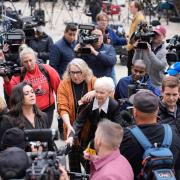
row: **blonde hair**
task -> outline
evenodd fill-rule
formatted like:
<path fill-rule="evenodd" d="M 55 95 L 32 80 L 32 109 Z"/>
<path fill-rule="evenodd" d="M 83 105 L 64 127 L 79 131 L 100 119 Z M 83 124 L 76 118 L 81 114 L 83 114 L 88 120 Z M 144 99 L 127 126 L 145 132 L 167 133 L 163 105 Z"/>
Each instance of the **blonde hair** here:
<path fill-rule="evenodd" d="M 1 112 L 7 107 L 6 103 L 2 97 L 0 97 L 0 112 Z"/>
<path fill-rule="evenodd" d="M 93 75 L 93 72 L 92 71 L 84 60 L 79 58 L 74 58 L 67 66 L 66 70 L 63 75 L 63 80 L 69 80 L 71 79 L 70 74 L 69 75 L 71 65 L 75 65 L 76 66 L 81 70 L 82 74 L 83 75 L 84 75 L 86 83 L 87 82 L 88 82 L 92 79 Z"/>

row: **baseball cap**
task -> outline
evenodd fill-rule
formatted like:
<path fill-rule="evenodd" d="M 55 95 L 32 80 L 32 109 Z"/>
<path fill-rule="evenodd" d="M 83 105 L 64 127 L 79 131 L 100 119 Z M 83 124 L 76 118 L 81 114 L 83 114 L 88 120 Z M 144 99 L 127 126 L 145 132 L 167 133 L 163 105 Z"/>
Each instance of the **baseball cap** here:
<path fill-rule="evenodd" d="M 171 65 L 169 69 L 168 68 L 167 73 L 171 76 L 177 76 L 175 75 L 180 74 L 180 62 L 176 62 L 175 64 Z"/>
<path fill-rule="evenodd" d="M 133 105 L 136 108 L 140 111 L 144 113 L 152 113 L 156 111 L 158 109 L 159 105 L 159 101 L 157 96 L 153 94 L 150 90 L 143 89 L 141 90 L 140 90 L 135 94 L 130 97 L 129 100 Z"/>
<path fill-rule="evenodd" d="M 165 27 L 161 25 L 157 25 L 157 27 L 156 25 L 153 31 L 160 35 L 166 36 L 166 31 Z"/>
<path fill-rule="evenodd" d="M 31 164 L 29 159 L 25 151 L 19 148 L 15 147 L 10 147 L 5 150 L 0 152 L 0 174 L 3 179 L 21 178 L 25 176 L 26 170 L 30 165 Z"/>
<path fill-rule="evenodd" d="M 5 131 L 2 137 L 1 144 L 3 149 L 7 147 L 18 147 L 22 149 L 25 149 L 26 145 L 25 136 L 24 131 L 16 127 L 12 128 L 11 128 Z"/>

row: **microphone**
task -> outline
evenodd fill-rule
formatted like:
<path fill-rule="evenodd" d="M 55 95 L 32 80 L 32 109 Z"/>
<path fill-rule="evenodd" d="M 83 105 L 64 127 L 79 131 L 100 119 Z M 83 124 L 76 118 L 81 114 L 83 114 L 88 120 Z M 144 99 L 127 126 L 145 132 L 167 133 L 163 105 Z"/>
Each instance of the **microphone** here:
<path fill-rule="evenodd" d="M 121 116 L 124 121 L 126 121 L 129 125 L 134 123 L 133 117 L 132 116 L 128 111 L 124 110 L 122 111 L 121 112 Z"/>

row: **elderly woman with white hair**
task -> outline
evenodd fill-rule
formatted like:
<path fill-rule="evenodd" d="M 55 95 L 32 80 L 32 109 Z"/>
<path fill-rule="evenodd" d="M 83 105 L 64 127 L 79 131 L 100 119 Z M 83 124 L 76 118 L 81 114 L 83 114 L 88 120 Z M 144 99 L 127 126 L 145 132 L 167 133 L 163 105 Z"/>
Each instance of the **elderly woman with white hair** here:
<path fill-rule="evenodd" d="M 95 133 L 97 126 L 98 122 L 99 122 L 104 118 L 110 119 L 112 121 L 120 124 L 124 127 L 124 123 L 121 117 L 120 110 L 118 102 L 111 97 L 114 91 L 115 87 L 113 80 L 109 77 L 100 77 L 102 78 L 97 78 L 97 79 L 94 86 L 95 93 L 95 97 L 86 107 L 79 115 L 74 123 L 73 127 L 75 132 L 71 132 L 69 137 L 66 143 L 73 144 L 74 140 L 79 139 L 81 143 L 81 148 L 84 150 L 90 141 L 94 139 Z M 80 135 L 82 130 L 88 121 L 90 125 L 88 129 L 86 129 L 86 133 L 83 137 L 81 136 Z"/>

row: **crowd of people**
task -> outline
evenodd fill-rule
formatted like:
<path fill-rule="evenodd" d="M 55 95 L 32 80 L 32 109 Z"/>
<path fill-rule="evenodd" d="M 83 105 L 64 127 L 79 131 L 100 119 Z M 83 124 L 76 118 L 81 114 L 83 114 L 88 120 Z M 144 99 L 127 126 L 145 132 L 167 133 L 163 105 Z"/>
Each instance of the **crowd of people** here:
<path fill-rule="evenodd" d="M 144 150 L 135 138 L 129 128 L 135 125 L 143 132 L 152 144 L 162 145 L 165 134 L 162 124 L 169 124 L 172 130 L 172 141 L 170 147 L 174 161 L 174 172 L 177 179 L 180 178 L 180 81 L 180 62 L 177 62 L 168 68 L 166 53 L 165 41 L 167 31 L 163 25 L 158 25 L 153 28 L 154 35 L 151 42 L 145 42 L 146 46 L 142 48 L 139 46 L 140 40 L 133 37 L 139 26 L 138 24 L 146 21 L 141 9 L 141 4 L 137 1 L 130 2 L 130 11 L 133 17 L 127 37 L 119 37 L 109 25 L 109 19 L 107 14 L 103 12 L 97 13 L 96 20 L 93 16 L 93 23 L 96 23 L 95 28 L 89 33 L 97 39 L 92 43 L 86 43 L 78 42 L 77 36 L 78 29 L 76 24 L 70 23 L 66 25 L 63 36 L 54 43 L 51 37 L 45 33 L 41 26 L 37 28 L 35 34 L 35 38 L 30 40 L 26 45 L 25 36 L 22 30 L 16 32 L 22 33 L 23 37 L 19 50 L 15 53 L 10 52 L 10 44 L 5 44 L 0 54 L 0 60 L 3 62 L 10 61 L 19 64 L 21 73 L 13 75 L 6 74 L 5 69 L 1 69 L 3 76 L 3 84 L 5 97 L 5 101 L 0 97 L 0 175 L 2 179 L 21 178 L 25 176 L 26 170 L 32 163 L 24 151 L 36 151 L 38 150 L 27 142 L 25 137 L 24 130 L 31 129 L 47 129 L 51 128 L 53 120 L 55 107 L 57 107 L 59 118 L 57 119 L 60 133 L 64 135 L 60 137 L 72 148 L 68 155 L 69 161 L 69 171 L 78 173 L 82 173 L 82 166 L 92 180 L 110 179 L 115 180 L 130 180 L 137 179 L 141 173 L 143 156 Z M 114 69 L 117 59 L 116 50 L 119 46 L 126 46 L 128 53 L 128 59 L 127 63 L 128 75 L 118 80 Z M 77 179 L 68 176 L 65 168 L 60 165 L 59 170 L 61 173 L 60 180 Z M 87 54 L 79 51 L 82 48 L 86 48 L 90 50 Z M 90 146 L 96 152 L 93 154 L 89 153 Z M 50 142 L 47 150 L 54 150 Z M 39 151 L 44 151 L 42 146 Z"/>

